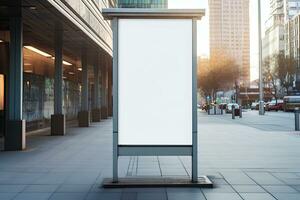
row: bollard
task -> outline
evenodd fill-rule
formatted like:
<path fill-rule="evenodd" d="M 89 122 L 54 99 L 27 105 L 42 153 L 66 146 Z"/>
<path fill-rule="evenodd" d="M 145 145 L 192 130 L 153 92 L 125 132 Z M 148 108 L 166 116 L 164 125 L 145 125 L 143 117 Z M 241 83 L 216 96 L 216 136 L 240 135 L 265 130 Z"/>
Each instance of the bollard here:
<path fill-rule="evenodd" d="M 216 112 L 216 106 L 214 106 L 214 115 L 218 114 Z"/>
<path fill-rule="evenodd" d="M 232 119 L 235 119 L 235 107 L 236 106 L 232 105 Z"/>
<path fill-rule="evenodd" d="M 242 106 L 240 106 L 239 111 L 239 117 L 242 118 Z"/>
<path fill-rule="evenodd" d="M 298 107 L 294 109 L 296 110 L 294 111 L 295 115 L 295 131 L 300 131 L 299 122 L 299 117 L 300 111 Z"/>

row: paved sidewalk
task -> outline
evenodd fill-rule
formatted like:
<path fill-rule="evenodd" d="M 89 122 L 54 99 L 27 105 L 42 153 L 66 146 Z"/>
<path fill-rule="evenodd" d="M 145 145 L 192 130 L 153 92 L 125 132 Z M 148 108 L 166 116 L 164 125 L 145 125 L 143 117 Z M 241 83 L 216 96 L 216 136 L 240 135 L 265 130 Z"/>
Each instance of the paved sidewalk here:
<path fill-rule="evenodd" d="M 231 120 L 230 115 L 218 116 L 208 116 L 204 113 L 199 112 L 199 170 L 201 174 L 209 175 L 215 184 L 215 189 L 179 188 L 118 189 L 102 189 L 100 185 L 104 177 L 110 177 L 112 173 L 112 123 L 110 119 L 99 123 L 94 123 L 88 128 L 69 128 L 67 136 L 28 136 L 28 150 L 21 152 L 0 152 L 0 200 L 12 199 L 31 200 L 84 200 L 112 200 L 116 199 L 131 200 L 197 200 L 238 200 L 242 199 L 249 200 L 300 200 L 300 135 L 293 131 L 293 113 L 269 113 L 265 116 L 258 116 L 257 112 L 244 112 L 244 119 Z M 120 176 L 189 176 L 191 164 L 190 157 L 130 157 L 120 159 Z"/>

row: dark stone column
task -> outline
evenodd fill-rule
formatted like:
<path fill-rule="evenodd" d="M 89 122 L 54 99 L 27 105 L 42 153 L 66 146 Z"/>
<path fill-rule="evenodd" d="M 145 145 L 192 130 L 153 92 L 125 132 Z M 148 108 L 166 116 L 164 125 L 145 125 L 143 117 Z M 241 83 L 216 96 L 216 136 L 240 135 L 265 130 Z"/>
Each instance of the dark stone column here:
<path fill-rule="evenodd" d="M 93 102 L 92 117 L 92 121 L 95 122 L 100 122 L 101 120 L 101 112 L 100 97 L 99 92 L 100 94 L 99 72 L 99 66 L 97 61 L 97 64 L 94 65 L 94 97 Z"/>
<path fill-rule="evenodd" d="M 107 119 L 108 117 L 108 110 L 107 103 L 108 101 L 107 96 L 108 98 L 107 92 L 107 88 L 108 82 L 107 84 L 108 73 L 107 66 L 107 62 L 108 61 L 104 60 L 104 64 L 101 69 L 101 83 L 102 81 L 101 88 L 101 115 L 102 119 Z M 106 59 L 105 57 L 104 59 Z"/>
<path fill-rule="evenodd" d="M 90 123 L 90 117 L 89 104 L 88 97 L 89 99 L 88 90 L 89 90 L 88 85 L 88 71 L 87 56 L 85 50 L 83 50 L 82 55 L 81 61 L 82 67 L 82 81 L 81 100 L 81 110 L 78 115 L 78 119 L 79 127 L 89 127 Z"/>
<path fill-rule="evenodd" d="M 54 89 L 54 113 L 51 117 L 51 135 L 65 135 L 66 130 L 65 125 L 65 116 L 63 113 L 63 62 L 63 28 L 61 24 L 57 24 L 55 30 L 55 68 Z"/>
<path fill-rule="evenodd" d="M 22 150 L 26 148 L 26 125 L 25 120 L 23 120 L 22 112 L 23 94 L 23 50 L 22 52 L 23 44 L 23 28 L 21 12 L 21 8 L 16 7 L 20 10 L 20 16 L 10 18 L 10 62 L 8 76 L 8 95 L 7 100 L 8 104 L 8 117 L 6 129 L 5 134 L 5 142 L 4 146 L 5 150 L 10 151 L 15 151 Z"/>

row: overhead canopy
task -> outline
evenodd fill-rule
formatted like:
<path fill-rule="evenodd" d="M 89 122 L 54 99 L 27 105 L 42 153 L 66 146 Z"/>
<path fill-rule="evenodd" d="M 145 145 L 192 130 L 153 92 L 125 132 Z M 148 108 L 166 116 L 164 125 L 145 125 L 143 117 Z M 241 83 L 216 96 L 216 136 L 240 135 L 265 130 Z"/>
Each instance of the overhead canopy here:
<path fill-rule="evenodd" d="M 193 18 L 198 19 L 200 20 L 204 15 L 205 17 L 205 10 L 203 9 L 146 9 L 126 8 L 108 8 L 102 10 L 102 13 L 105 19 L 111 19 L 115 17 L 122 18 L 173 18 L 182 19 Z"/>

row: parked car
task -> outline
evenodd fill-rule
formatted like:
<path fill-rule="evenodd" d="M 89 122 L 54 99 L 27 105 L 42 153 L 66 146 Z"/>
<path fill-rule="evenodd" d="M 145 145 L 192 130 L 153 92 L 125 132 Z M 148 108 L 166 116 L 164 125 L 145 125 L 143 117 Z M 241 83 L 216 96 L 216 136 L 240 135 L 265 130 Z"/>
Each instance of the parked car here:
<path fill-rule="evenodd" d="M 283 112 L 283 105 L 285 104 L 281 103 L 277 103 L 277 105 L 274 105 L 269 108 L 271 112 L 273 110 L 277 111 L 282 110 Z"/>
<path fill-rule="evenodd" d="M 236 103 L 229 103 L 228 105 L 227 103 L 226 109 L 226 113 L 232 113 L 232 106 L 236 107 L 235 108 L 235 109 L 239 109 L 239 105 Z"/>
<path fill-rule="evenodd" d="M 265 107 L 265 110 L 268 111 L 276 111 L 283 110 L 283 100 L 279 99 L 278 99 L 276 103 L 276 100 L 273 100 L 267 103 Z"/>
<path fill-rule="evenodd" d="M 256 106 L 260 103 L 256 102 L 252 102 L 251 106 L 251 110 L 256 110 Z"/>

